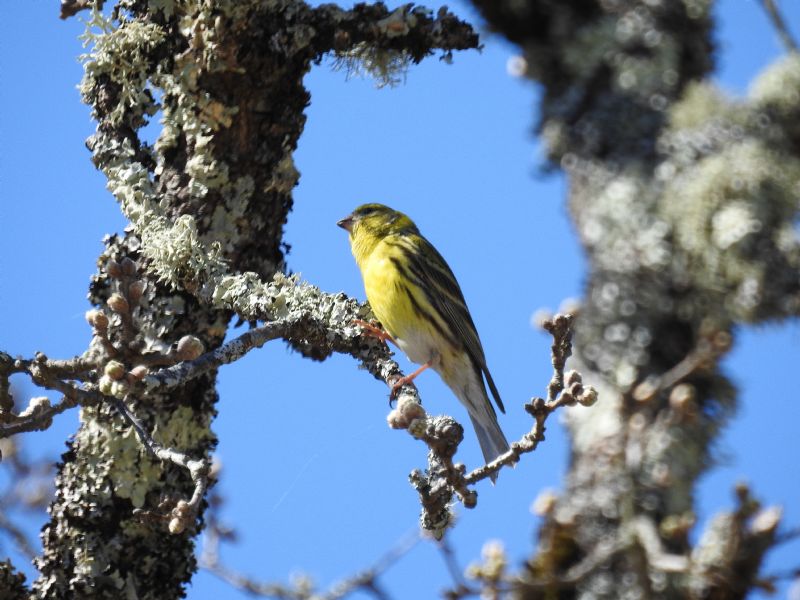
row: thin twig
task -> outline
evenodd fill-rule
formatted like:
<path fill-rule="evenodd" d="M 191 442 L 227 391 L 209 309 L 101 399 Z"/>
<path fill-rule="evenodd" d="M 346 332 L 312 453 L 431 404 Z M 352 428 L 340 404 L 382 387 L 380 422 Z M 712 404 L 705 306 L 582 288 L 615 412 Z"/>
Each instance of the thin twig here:
<path fill-rule="evenodd" d="M 553 336 L 553 343 L 551 347 L 551 357 L 553 368 L 553 375 L 547 389 L 547 400 L 553 402 L 564 387 L 564 370 L 566 362 L 571 354 L 572 328 L 574 318 L 572 314 L 555 315 L 552 319 L 546 319 L 541 326 Z"/>
<path fill-rule="evenodd" d="M 231 363 L 239 359 L 253 349 L 259 348 L 269 341 L 274 340 L 286 335 L 290 327 L 290 321 L 279 320 L 249 330 L 236 338 L 214 350 L 206 353 L 194 360 L 181 362 L 172 366 L 164 368 L 155 373 L 145 377 L 144 384 L 148 391 L 154 390 L 165 391 L 183 384 L 208 372 L 222 365 Z"/>
<path fill-rule="evenodd" d="M 791 34 L 779 10 L 775 0 L 762 0 L 762 4 L 779 35 L 788 52 L 798 52 L 798 45 Z"/>
<path fill-rule="evenodd" d="M 457 589 L 461 589 L 467 586 L 464 577 L 462 568 L 459 566 L 453 549 L 447 538 L 442 538 L 437 544 L 448 571 Z"/>
<path fill-rule="evenodd" d="M 20 552 L 28 558 L 32 559 L 38 554 L 28 537 L 23 530 L 14 524 L 7 516 L 2 508 L 0 508 L 0 530 L 5 531 L 12 539 Z"/>
<path fill-rule="evenodd" d="M 416 403 L 399 398 L 397 407 L 388 417 L 391 427 L 407 429 L 414 437 L 425 442 L 429 448 L 427 468 L 425 474 L 420 470 L 413 471 L 409 478 L 420 497 L 422 526 L 437 539 L 441 539 L 452 518 L 450 507 L 454 494 L 467 509 L 477 506 L 477 494 L 470 486 L 486 478 L 494 478 L 503 467 L 515 465 L 523 454 L 534 451 L 544 439 L 545 421 L 552 412 L 561 407 L 579 404 L 590 407 L 597 400 L 597 392 L 590 386 L 583 386 L 580 374 L 575 371 L 564 372 L 566 361 L 571 353 L 571 315 L 557 315 L 543 325 L 554 337 L 552 349 L 553 376 L 548 386 L 548 396 L 555 394 L 554 400 L 547 401 L 542 398 L 534 398 L 524 408 L 535 418 L 531 430 L 518 441 L 512 443 L 509 450 L 492 461 L 466 474 L 465 465 L 452 462 L 463 436 L 463 428 L 449 416 L 431 417 Z"/>
<path fill-rule="evenodd" d="M 509 451 L 499 456 L 493 461 L 474 470 L 462 478 L 465 484 L 471 484 L 490 476 L 504 466 L 517 464 L 522 454 L 533 452 L 544 439 L 545 421 L 557 408 L 579 404 L 590 407 L 597 400 L 597 392 L 590 386 L 583 387 L 581 376 L 576 371 L 571 371 L 565 375 L 564 371 L 567 359 L 571 354 L 572 330 L 573 316 L 569 314 L 559 314 L 545 321 L 542 326 L 554 337 L 551 352 L 553 374 L 547 389 L 548 400 L 534 398 L 525 406 L 525 410 L 535 419 L 532 429 L 517 442 L 512 443 Z"/>
<path fill-rule="evenodd" d="M 194 521 L 199 510 L 202 499 L 208 486 L 208 475 L 210 464 L 207 459 L 192 459 L 187 454 L 164 446 L 155 440 L 151 436 L 127 406 L 125 401 L 121 401 L 115 398 L 109 398 L 110 402 L 133 428 L 143 446 L 155 456 L 163 461 L 172 463 L 188 470 L 195 487 L 192 497 L 187 503 L 179 501 L 171 515 L 170 530 L 174 533 L 180 533 Z M 130 397 L 125 399 L 130 401 Z"/>
<path fill-rule="evenodd" d="M 359 589 L 369 590 L 375 595 L 380 589 L 377 585 L 377 578 L 415 547 L 422 540 L 422 536 L 416 530 L 407 534 L 403 537 L 370 567 L 362 572 L 333 585 L 327 593 L 321 596 L 319 600 L 339 600 Z"/>
<path fill-rule="evenodd" d="M 367 592 L 380 599 L 389 599 L 388 593 L 377 583 L 377 578 L 394 565 L 423 539 L 419 532 L 415 530 L 402 538 L 370 567 L 331 586 L 327 593 L 317 594 L 301 585 L 293 587 L 278 583 L 260 582 L 230 569 L 221 564 L 217 551 L 218 537 L 211 540 L 212 549 L 209 551 L 205 548 L 198 561 L 200 567 L 215 575 L 235 588 L 256 596 L 276 598 L 283 600 L 340 600 L 359 590 Z"/>

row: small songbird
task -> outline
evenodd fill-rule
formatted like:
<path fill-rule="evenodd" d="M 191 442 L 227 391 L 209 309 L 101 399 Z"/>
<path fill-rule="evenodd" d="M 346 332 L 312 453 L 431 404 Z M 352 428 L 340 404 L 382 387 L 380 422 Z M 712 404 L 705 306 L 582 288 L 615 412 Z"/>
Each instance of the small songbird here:
<path fill-rule="evenodd" d="M 487 394 L 484 377 L 500 411 L 505 412 L 500 396 L 488 369 L 479 337 L 454 274 L 438 251 L 420 232 L 409 216 L 380 204 L 365 204 L 355 209 L 352 214 L 336 223 L 348 231 L 352 251 L 362 275 L 369 304 L 386 333 L 376 330 L 371 333 L 392 341 L 414 362 L 423 366 L 396 383 L 392 393 L 430 367 L 438 373 L 467 409 L 487 464 L 510 448 L 497 420 L 497 416 Z"/>

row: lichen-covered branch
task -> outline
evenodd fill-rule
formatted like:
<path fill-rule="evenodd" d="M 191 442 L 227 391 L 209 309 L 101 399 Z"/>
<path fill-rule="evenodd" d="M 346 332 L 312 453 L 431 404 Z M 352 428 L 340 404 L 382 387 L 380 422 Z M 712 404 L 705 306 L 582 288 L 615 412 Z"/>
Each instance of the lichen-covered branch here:
<path fill-rule="evenodd" d="M 416 62 L 433 52 L 477 47 L 477 38 L 471 28 L 447 13 L 407 7 L 393 13 L 380 4 L 344 10 L 329 5 L 313 8 L 300 0 L 222 2 L 119 0 L 101 14 L 102 2 L 94 3 L 87 22 L 82 94 L 99 126 L 86 145 L 131 224 L 124 237 L 109 237 L 89 296 L 97 308 L 87 316 L 95 332 L 83 372 L 67 373 L 51 363 L 49 374 L 72 388 L 91 392 L 102 400 L 81 399 L 81 426 L 60 465 L 51 518 L 43 533 L 44 554 L 36 560 L 41 574 L 33 588 L 38 598 L 117 598 L 122 594 L 144 600 L 178 598 L 194 570 L 193 537 L 202 525 L 203 470 L 185 468 L 191 464 L 206 465 L 216 442 L 210 426 L 215 414 L 215 369 L 255 340 L 258 332 L 217 353 L 232 315 L 270 327 L 287 326 L 279 334 L 307 357 L 322 359 L 334 352 L 346 352 L 363 360 L 373 374 L 387 381 L 400 372 L 384 350 L 363 341 L 350 319 L 366 316 L 358 304 L 282 275 L 286 245 L 282 235 L 299 175 L 291 158 L 304 127 L 309 95 L 302 82 L 306 74 L 327 53 L 344 55 L 391 79 L 407 61 Z M 154 145 L 145 144 L 137 132 L 157 114 L 163 126 Z M 176 511 L 183 501 L 192 509 L 172 516 L 181 522 L 169 536 L 163 519 L 146 517 Z M 6 378 L 0 377 L 0 409 L 12 414 Z M 90 3 L 64 1 L 61 16 L 70 16 Z M 58 409 L 76 404 L 72 390 Z M 10 418 L 5 427 L 21 427 L 17 415 Z"/>
<path fill-rule="evenodd" d="M 743 100 L 731 100 L 705 79 L 714 66 L 712 1 L 668 0 L 657 2 L 621 1 L 473 0 L 492 28 L 520 46 L 524 74 L 543 86 L 539 127 L 552 167 L 561 167 L 569 178 L 569 210 L 590 265 L 585 295 L 576 323 L 574 365 L 605 399 L 588 414 L 573 410 L 566 416 L 572 437 L 572 455 L 564 491 L 546 513 L 538 548 L 524 574 L 523 597 L 538 598 L 556 590 L 576 598 L 688 597 L 685 565 L 693 551 L 688 534 L 694 522 L 694 484 L 713 461 L 713 441 L 735 409 L 735 390 L 720 368 L 720 359 L 732 345 L 736 326 L 800 315 L 800 243 L 796 228 L 800 179 L 800 95 L 800 60 L 794 51 L 763 70 Z M 719 597 L 742 597 L 742 581 L 732 577 L 716 581 Z M 753 545 L 751 566 L 759 563 L 764 551 Z M 748 571 L 749 585 L 756 585 L 756 570 Z M 573 576 L 580 564 L 580 580 Z"/>

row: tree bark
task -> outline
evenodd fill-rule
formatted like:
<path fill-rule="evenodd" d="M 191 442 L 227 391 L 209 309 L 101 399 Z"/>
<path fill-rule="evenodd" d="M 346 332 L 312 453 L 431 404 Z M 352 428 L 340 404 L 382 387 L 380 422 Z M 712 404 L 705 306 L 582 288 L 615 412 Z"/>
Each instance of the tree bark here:
<path fill-rule="evenodd" d="M 713 67 L 711 3 L 674 0 L 643 2 L 634 0 L 496 1 L 472 0 L 493 29 L 518 44 L 526 62 L 527 76 L 543 85 L 538 131 L 547 145 L 549 160 L 568 174 L 570 212 L 589 262 L 589 276 L 575 329 L 577 367 L 600 392 L 598 404 L 589 411 L 572 410 L 568 419 L 572 442 L 570 465 L 562 497 L 550 506 L 519 590 L 524 598 L 741 598 L 755 585 L 761 558 L 773 542 L 780 515 L 774 510 L 759 511 L 748 490 L 739 489 L 740 507 L 709 528 L 698 546 L 692 548 L 687 534 L 694 523 L 694 487 L 700 474 L 713 462 L 712 444 L 736 406 L 736 391 L 717 363 L 731 344 L 735 325 L 797 315 L 800 284 L 797 236 L 790 229 L 798 209 L 792 190 L 799 182 L 797 120 L 800 100 L 776 82 L 797 82 L 800 64 L 795 54 L 766 70 L 745 102 L 731 102 L 704 80 Z"/>
<path fill-rule="evenodd" d="M 291 158 L 304 127 L 309 95 L 303 84 L 304 75 L 328 52 L 391 78 L 392 70 L 419 61 L 437 49 L 445 53 L 477 46 L 477 34 L 445 10 L 435 15 L 420 7 L 388 11 L 383 4 L 357 5 L 349 12 L 330 4 L 315 8 L 296 0 L 223 2 L 120 0 L 108 18 L 94 11 L 89 22 L 90 49 L 81 90 L 99 126 L 88 142 L 96 166 L 109 178 L 108 186 L 132 223 L 123 237 L 109 238 L 89 295 L 98 307 L 111 301 L 110 260 L 136 259 L 145 296 L 128 323 L 111 323 L 132 337 L 111 339 L 121 345 L 127 370 L 155 349 L 165 350 L 187 334 L 200 338 L 207 349 L 220 346 L 233 310 L 244 320 L 271 319 L 292 304 L 274 283 L 268 292 L 251 293 L 259 281 L 269 281 L 284 268 L 283 226 L 292 207 L 292 191 L 299 177 Z M 150 456 L 113 404 L 82 407 L 80 428 L 59 466 L 56 495 L 44 533 L 44 553 L 36 562 L 41 574 L 34 586 L 34 597 L 91 599 L 129 597 L 145 600 L 179 599 L 196 568 L 193 538 L 202 528 L 202 511 L 189 529 L 170 533 L 159 515 L 192 494 L 194 486 L 188 470 Z M 217 400 L 214 371 L 167 392 L 141 395 L 128 407 L 157 442 L 196 458 L 207 458 L 217 442 L 211 428 Z M 287 338 L 304 355 L 319 359 L 330 354 L 330 334 L 311 321 L 303 331 Z M 143 142 L 138 130 L 152 118 L 160 118 L 164 128 L 153 146 Z M 322 297 L 317 290 L 305 290 L 316 299 L 318 312 L 339 310 L 346 299 Z M 63 17 L 87 7 L 87 2 L 67 2 Z"/>

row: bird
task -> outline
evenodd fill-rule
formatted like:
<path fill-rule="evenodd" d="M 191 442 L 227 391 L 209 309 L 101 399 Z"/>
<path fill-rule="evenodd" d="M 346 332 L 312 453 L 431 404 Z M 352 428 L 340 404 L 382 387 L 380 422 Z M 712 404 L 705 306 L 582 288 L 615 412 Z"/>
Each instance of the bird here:
<path fill-rule="evenodd" d="M 438 251 L 419 231 L 416 225 L 407 215 L 382 204 L 372 203 L 359 206 L 349 215 L 336 223 L 348 232 L 351 249 L 362 276 L 368 302 L 382 329 L 360 321 L 372 335 L 394 342 L 420 368 L 393 384 L 392 397 L 401 386 L 410 382 L 428 368 L 434 369 L 466 408 L 478 439 L 484 458 L 487 464 L 510 449 L 509 445 L 499 425 L 496 412 L 487 393 L 487 385 L 500 411 L 505 412 L 498 390 L 488 369 L 483 348 L 460 287 L 451 269 Z M 497 475 L 496 471 L 492 476 L 493 483 Z"/>

